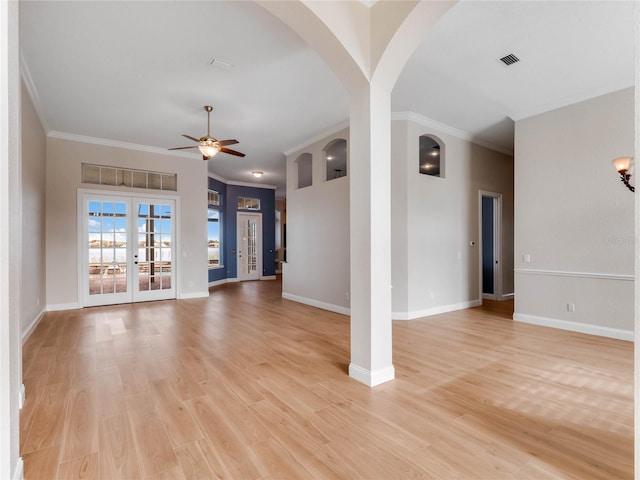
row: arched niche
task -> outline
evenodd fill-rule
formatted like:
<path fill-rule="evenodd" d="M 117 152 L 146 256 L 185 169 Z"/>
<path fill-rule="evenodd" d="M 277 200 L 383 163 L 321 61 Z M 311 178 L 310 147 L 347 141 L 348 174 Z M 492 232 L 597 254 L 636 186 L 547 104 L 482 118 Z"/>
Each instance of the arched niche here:
<path fill-rule="evenodd" d="M 323 149 L 326 168 L 326 175 L 325 179 L 328 181 L 337 178 L 343 177 L 347 175 L 347 140 L 340 138 L 332 140 Z"/>
<path fill-rule="evenodd" d="M 424 134 L 419 137 L 419 173 L 436 177 L 445 178 L 445 146 L 443 141 L 434 135 L 428 134 Z"/>
<path fill-rule="evenodd" d="M 295 161 L 297 165 L 298 189 L 308 187 L 312 185 L 312 164 L 313 162 L 311 153 L 302 153 L 297 157 Z"/>

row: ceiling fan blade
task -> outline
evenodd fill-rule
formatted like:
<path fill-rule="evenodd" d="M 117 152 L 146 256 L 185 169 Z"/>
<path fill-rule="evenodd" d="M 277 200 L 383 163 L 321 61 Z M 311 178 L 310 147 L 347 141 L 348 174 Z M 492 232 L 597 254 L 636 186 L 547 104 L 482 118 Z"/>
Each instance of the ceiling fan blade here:
<path fill-rule="evenodd" d="M 237 144 L 240 143 L 236 140 L 234 139 L 231 139 L 227 140 L 222 140 L 216 142 L 221 146 L 224 146 Z"/>
<path fill-rule="evenodd" d="M 236 150 L 228 149 L 223 147 L 223 148 L 220 149 L 221 152 L 237 156 L 241 157 L 245 157 L 245 154 L 237 151 Z"/>
<path fill-rule="evenodd" d="M 199 143 L 200 141 L 200 140 L 191 136 L 184 134 L 182 134 L 182 136 L 189 139 Z"/>
<path fill-rule="evenodd" d="M 198 146 L 196 145 L 192 146 L 178 147 L 171 148 L 168 148 L 168 150 L 178 150 L 185 149 L 198 148 Z"/>

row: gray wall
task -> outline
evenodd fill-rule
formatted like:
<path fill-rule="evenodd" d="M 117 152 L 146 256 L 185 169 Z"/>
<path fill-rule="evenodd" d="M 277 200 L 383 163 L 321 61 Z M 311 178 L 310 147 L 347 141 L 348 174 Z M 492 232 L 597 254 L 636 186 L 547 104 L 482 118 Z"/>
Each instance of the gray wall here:
<path fill-rule="evenodd" d="M 632 338 L 633 325 L 634 205 L 634 195 L 623 186 L 611 163 L 612 158 L 634 154 L 634 89 L 626 89 L 516 122 L 515 142 L 516 229 L 515 233 L 516 283 L 515 319 L 623 338 Z M 566 304 L 574 304 L 575 312 L 569 312 Z M 524 263 L 524 255 L 530 255 L 530 263 Z"/>
<path fill-rule="evenodd" d="M 21 288 L 21 331 L 23 338 L 28 334 L 44 311 L 47 303 L 46 294 L 46 258 L 45 253 L 46 237 L 45 233 L 46 149 L 46 136 L 27 89 L 22 85 L 21 105 L 22 141 L 22 242 L 21 272 L 23 280 Z"/>

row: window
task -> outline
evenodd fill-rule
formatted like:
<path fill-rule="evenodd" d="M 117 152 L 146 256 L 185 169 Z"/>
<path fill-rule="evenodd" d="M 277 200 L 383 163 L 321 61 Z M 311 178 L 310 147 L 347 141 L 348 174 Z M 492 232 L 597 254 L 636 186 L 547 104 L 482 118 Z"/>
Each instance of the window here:
<path fill-rule="evenodd" d="M 346 176 L 347 174 L 347 143 L 345 139 L 335 139 L 325 146 L 323 151 L 325 156 L 326 170 L 326 179 L 327 181 Z"/>
<path fill-rule="evenodd" d="M 434 137 L 429 135 L 423 135 L 419 137 L 419 173 L 432 176 L 444 178 L 445 176 L 444 165 L 444 145 Z"/>
<path fill-rule="evenodd" d="M 221 250 L 220 246 L 221 231 L 220 212 L 217 210 L 209 208 L 208 211 L 208 268 L 215 268 L 222 267 Z"/>
<path fill-rule="evenodd" d="M 260 199 L 256 198 L 238 197 L 238 210 L 260 210 Z"/>
<path fill-rule="evenodd" d="M 296 160 L 298 172 L 298 189 L 304 188 L 312 185 L 312 155 L 309 153 L 302 153 Z"/>
<path fill-rule="evenodd" d="M 86 183 L 119 187 L 131 187 L 158 190 L 177 191 L 177 174 L 137 170 L 82 163 L 82 183 Z"/>
<path fill-rule="evenodd" d="M 220 196 L 219 192 L 210 190 L 209 192 L 208 190 L 208 205 L 213 206 L 219 206 L 221 205 Z"/>

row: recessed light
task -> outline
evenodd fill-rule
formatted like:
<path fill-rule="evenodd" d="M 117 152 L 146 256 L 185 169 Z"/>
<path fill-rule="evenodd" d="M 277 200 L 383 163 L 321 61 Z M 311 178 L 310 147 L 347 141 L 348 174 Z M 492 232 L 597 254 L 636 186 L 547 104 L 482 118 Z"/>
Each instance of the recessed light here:
<path fill-rule="evenodd" d="M 328 161 L 329 160 L 330 161 L 334 159 L 335 157 L 330 155 L 326 157 Z"/>
<path fill-rule="evenodd" d="M 260 171 L 252 171 L 251 173 L 254 177 L 259 178 L 261 178 L 263 176 L 264 172 Z"/>

